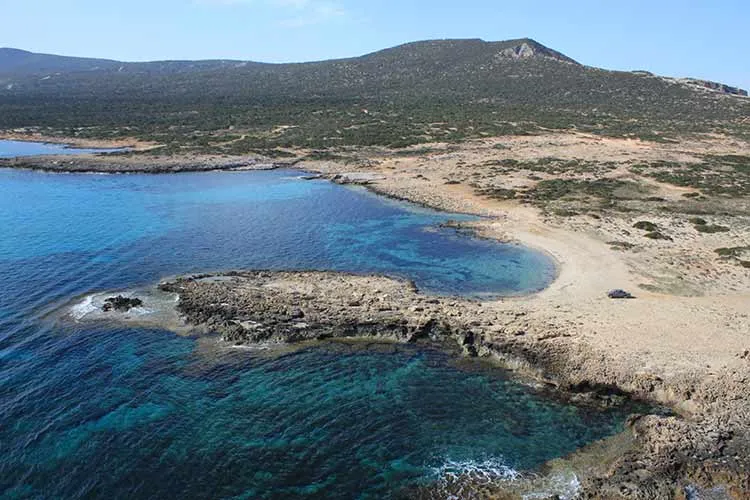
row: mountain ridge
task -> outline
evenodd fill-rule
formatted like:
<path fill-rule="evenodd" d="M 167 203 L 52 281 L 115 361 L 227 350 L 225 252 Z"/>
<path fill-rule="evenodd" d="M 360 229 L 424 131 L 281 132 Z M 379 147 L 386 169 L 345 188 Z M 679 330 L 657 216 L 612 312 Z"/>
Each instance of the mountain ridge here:
<path fill-rule="evenodd" d="M 114 59 L 71 56 L 34 52 L 12 47 L 0 47 L 0 75 L 17 74 L 31 75 L 52 72 L 103 71 L 112 70 L 122 71 L 128 68 L 143 70 L 147 68 L 156 68 L 167 71 L 207 70 L 225 68 L 255 66 L 280 67 L 292 65 L 310 65 L 365 60 L 369 58 L 384 57 L 392 53 L 398 53 L 402 56 L 410 51 L 432 52 L 431 56 L 440 56 L 439 51 L 454 50 L 463 45 L 474 45 L 483 49 L 496 50 L 495 57 L 499 59 L 514 59 L 545 58 L 582 66 L 578 61 L 531 38 L 523 38 L 500 41 L 488 41 L 478 38 L 472 39 L 434 39 L 409 42 L 353 57 L 295 62 L 277 63 L 238 59 L 170 59 L 146 61 L 123 61 Z M 678 83 L 720 93 L 742 96 L 748 96 L 748 91 L 742 88 L 713 80 L 684 77 L 676 77 L 664 76 Z M 632 71 L 632 73 L 656 76 L 649 72 L 639 71 Z"/>
<path fill-rule="evenodd" d="M 530 38 L 492 42 L 474 39 L 453 39 L 413 42 L 352 58 L 281 64 L 231 60 L 129 62 L 35 54 L 15 49 L 0 49 L 0 130 L 30 127 L 76 130 L 85 129 L 90 136 L 134 134 L 155 141 L 178 144 L 210 142 L 205 136 L 229 130 L 243 130 L 236 148 L 293 147 L 334 147 L 342 145 L 406 145 L 432 141 L 457 141 L 472 137 L 533 133 L 541 129 L 569 129 L 605 135 L 661 139 L 665 135 L 722 131 L 746 134 L 750 100 L 729 95 L 729 86 L 660 77 L 645 72 L 613 71 L 584 65 Z"/>
<path fill-rule="evenodd" d="M 65 70 L 65 64 L 69 65 L 68 71 L 104 69 L 128 65 L 142 65 L 173 64 L 178 63 L 198 65 L 217 64 L 246 64 L 276 66 L 310 64 L 348 61 L 368 58 L 411 49 L 423 50 L 427 48 L 453 49 L 460 45 L 471 44 L 499 49 L 498 55 L 512 58 L 545 57 L 578 64 L 573 59 L 530 38 L 525 38 L 502 41 L 487 41 L 478 39 L 435 39 L 410 42 L 353 57 L 282 63 L 276 63 L 239 59 L 172 59 L 141 61 L 127 61 L 112 59 L 83 57 L 34 52 L 12 47 L 0 47 L 0 74 L 16 71 L 33 72 L 41 72 L 53 70 Z"/>

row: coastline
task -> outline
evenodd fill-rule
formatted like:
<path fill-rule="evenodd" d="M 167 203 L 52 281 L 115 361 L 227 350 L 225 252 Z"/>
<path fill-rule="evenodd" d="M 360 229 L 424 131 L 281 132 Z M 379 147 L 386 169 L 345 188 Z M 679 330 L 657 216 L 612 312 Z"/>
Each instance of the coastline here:
<path fill-rule="evenodd" d="M 345 172 L 378 173 L 362 184 L 374 192 L 444 210 L 482 215 L 490 218 L 467 225 L 483 237 L 516 242 L 547 252 L 557 261 L 559 275 L 550 287 L 535 295 L 482 302 L 480 311 L 454 299 L 462 317 L 481 318 L 488 313 L 499 316 L 469 343 L 480 356 L 493 357 L 516 369 L 522 368 L 563 389 L 616 388 L 634 396 L 671 406 L 684 418 L 651 416 L 633 420 L 631 427 L 637 442 L 637 449 L 620 458 L 602 477 L 587 477 L 581 489 L 590 498 L 674 498 L 690 484 L 706 487 L 726 485 L 739 499 L 749 491 L 747 472 L 750 468 L 746 451 L 750 442 L 750 377 L 748 304 L 750 300 L 750 279 L 744 274 L 707 283 L 703 294 L 677 294 L 642 286 L 655 280 L 642 270 L 644 261 L 660 263 L 661 254 L 678 261 L 678 252 L 693 252 L 696 241 L 678 239 L 669 246 L 660 242 L 649 243 L 635 256 L 612 248 L 602 234 L 613 230 L 596 221 L 561 221 L 542 214 L 538 208 L 513 201 L 486 199 L 465 185 L 446 184 L 442 170 L 431 172 L 422 158 L 398 159 L 360 166 L 330 162 L 300 162 L 293 167 L 321 173 L 331 180 Z M 633 291 L 638 298 L 630 301 L 610 301 L 604 294 L 613 287 Z M 94 168 L 105 163 L 77 157 L 65 157 L 65 161 L 81 162 L 80 168 Z M 442 161 L 449 170 L 456 162 L 436 155 L 430 158 L 430 167 Z M 631 227 L 619 220 L 604 221 L 614 228 Z M 69 166 L 47 163 L 51 170 L 68 170 Z M 162 163 L 159 172 L 179 171 Z M 121 172 L 140 172 L 132 166 Z M 642 144 L 617 144 L 626 148 Z M 186 161 L 178 157 L 168 161 Z M 658 186 L 669 195 L 667 187 Z"/>
<path fill-rule="evenodd" d="M 240 271 L 173 278 L 158 285 L 159 292 L 180 297 L 176 308 L 185 323 L 181 333 L 218 333 L 226 346 L 291 346 L 326 340 L 369 339 L 378 342 L 411 343 L 430 340 L 471 357 L 484 358 L 563 394 L 578 395 L 586 401 L 604 401 L 623 394 L 646 401 L 668 403 L 682 415 L 635 415 L 627 422 L 628 452 L 611 459 L 611 468 L 596 467 L 597 457 L 611 455 L 623 438 L 616 437 L 549 464 L 564 468 L 571 463 L 588 498 L 608 498 L 627 487 L 630 498 L 671 498 L 676 491 L 689 486 L 714 487 L 718 484 L 746 491 L 746 458 L 737 453 L 750 445 L 745 434 L 747 399 L 748 388 L 741 378 L 697 382 L 691 379 L 661 380 L 642 373 L 631 373 L 627 383 L 617 376 L 622 374 L 607 359 L 584 346 L 567 343 L 572 336 L 529 320 L 527 313 L 516 308 L 496 307 L 497 302 L 423 295 L 408 281 L 378 276 L 319 271 Z M 689 411 L 673 402 L 687 393 L 695 404 Z M 141 321 L 115 314 L 104 315 L 106 319 L 134 324 Z M 501 490 L 528 486 L 524 484 L 496 485 Z M 149 324 L 174 330 L 174 323 L 156 323 Z"/>
<path fill-rule="evenodd" d="M 295 164 L 288 162 L 280 162 L 252 155 L 235 157 L 225 157 L 217 155 L 176 155 L 165 157 L 137 157 L 103 153 L 96 154 L 31 156 L 11 158 L 0 158 L 0 168 L 37 171 L 48 173 L 65 173 L 132 174 L 166 174 L 221 171 L 266 170 L 281 168 L 291 168 Z"/>
<path fill-rule="evenodd" d="M 127 148 L 132 151 L 144 151 L 157 148 L 159 144 L 141 141 L 135 138 L 109 139 L 101 139 L 47 135 L 35 130 L 29 130 L 27 131 L 0 131 L 0 140 L 10 140 L 24 142 L 37 142 L 89 149 L 114 149 Z"/>

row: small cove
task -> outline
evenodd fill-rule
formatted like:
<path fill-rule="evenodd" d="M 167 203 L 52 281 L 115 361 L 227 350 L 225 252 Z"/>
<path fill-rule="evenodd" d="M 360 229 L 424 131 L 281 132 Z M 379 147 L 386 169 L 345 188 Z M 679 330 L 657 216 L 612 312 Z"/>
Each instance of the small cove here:
<path fill-rule="evenodd" d="M 91 153 L 110 153 L 123 151 L 123 148 L 82 148 L 62 144 L 39 142 L 8 140 L 0 139 L 0 158 L 8 158 L 43 155 L 73 155 Z"/>
<path fill-rule="evenodd" d="M 437 470 L 482 467 L 499 477 L 509 470 L 529 470 L 621 429 L 628 407 L 601 411 L 558 401 L 518 383 L 501 370 L 457 365 L 449 354 L 429 348 L 396 345 L 366 350 L 322 345 L 271 359 L 231 348 L 208 357 L 200 351 L 198 341 L 158 330 L 94 324 L 60 325 L 41 320 L 47 305 L 98 290 L 131 288 L 153 283 L 166 275 L 233 268 L 320 269 L 390 274 L 410 278 L 426 293 L 515 295 L 541 290 L 554 278 L 554 265 L 544 255 L 521 247 L 472 238 L 438 226 L 447 220 L 466 218 L 382 199 L 367 192 L 318 181 L 302 181 L 294 171 L 157 175 L 62 175 L 0 169 L 0 224 L 9 230 L 0 245 L 0 415 L 13 425 L 0 427 L 0 440 L 9 451 L 0 468 L 0 491 L 12 497 L 158 496 L 164 498 L 384 498 L 437 478 Z"/>

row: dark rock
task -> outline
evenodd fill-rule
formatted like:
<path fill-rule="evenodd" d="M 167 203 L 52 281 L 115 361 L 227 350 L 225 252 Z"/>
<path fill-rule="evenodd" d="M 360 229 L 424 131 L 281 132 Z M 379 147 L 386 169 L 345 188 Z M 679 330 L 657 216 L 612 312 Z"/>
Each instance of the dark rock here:
<path fill-rule="evenodd" d="M 123 312 L 127 312 L 131 309 L 142 305 L 142 301 L 137 298 L 130 298 L 119 295 L 118 296 L 107 298 L 104 302 L 102 309 L 105 312 L 113 311 Z"/>
<path fill-rule="evenodd" d="M 649 232 L 644 235 L 645 237 L 650 239 L 659 240 L 671 241 L 674 239 L 673 238 L 660 232 L 661 231 L 651 231 L 653 232 Z M 704 227 L 702 226 L 696 226 L 699 227 Z"/>
<path fill-rule="evenodd" d="M 626 291 L 621 289 L 615 289 L 608 292 L 607 295 L 610 299 L 631 299 L 635 298 L 633 295 Z"/>
<path fill-rule="evenodd" d="M 658 226 L 654 223 L 647 221 L 639 221 L 634 224 L 633 227 L 637 229 L 646 231 L 650 232 L 654 232 L 659 230 Z"/>

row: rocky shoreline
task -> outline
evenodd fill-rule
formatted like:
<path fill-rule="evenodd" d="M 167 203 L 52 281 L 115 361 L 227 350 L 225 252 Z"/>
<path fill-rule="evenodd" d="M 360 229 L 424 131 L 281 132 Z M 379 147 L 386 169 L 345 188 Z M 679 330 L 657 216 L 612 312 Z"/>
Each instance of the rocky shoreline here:
<path fill-rule="evenodd" d="M 646 241 L 633 227 L 630 212 L 600 211 L 587 216 L 561 211 L 559 215 L 517 202 L 481 195 L 484 184 L 516 187 L 559 175 L 531 170 L 528 179 L 513 169 L 505 173 L 494 168 L 498 155 L 525 162 L 552 155 L 576 161 L 581 157 L 602 165 L 616 158 L 619 166 L 607 175 L 629 179 L 634 175 L 627 166 L 635 159 L 658 161 L 690 161 L 707 154 L 735 154 L 740 146 L 719 141 L 674 146 L 573 135 L 557 135 L 485 141 L 423 153 L 416 149 L 413 156 L 378 154 L 361 162 L 314 161 L 274 163 L 267 159 L 192 155 L 89 155 L 72 158 L 41 157 L 0 161 L 0 166 L 54 171 L 163 173 L 186 171 L 259 169 L 294 166 L 341 184 L 360 184 L 380 194 L 444 210 L 488 216 L 467 226 L 481 237 L 518 242 L 545 251 L 560 263 L 560 276 L 550 288 L 532 297 L 483 302 L 422 296 L 410 283 L 374 276 L 366 277 L 332 273 L 272 273 L 244 272 L 173 279 L 161 286 L 180 295 L 180 311 L 195 330 L 219 332 L 228 342 L 241 344 L 291 342 L 355 335 L 403 343 L 429 337 L 456 345 L 466 354 L 495 359 L 564 392 L 597 393 L 623 392 L 633 397 L 671 406 L 679 416 L 649 415 L 632 418 L 628 428 L 634 444 L 581 477 L 580 498 L 654 499 L 750 498 L 750 355 L 748 351 L 748 275 L 725 259 L 716 259 L 714 249 L 740 245 L 746 236 L 743 216 L 716 215 L 714 219 L 734 229 L 726 233 L 696 236 L 679 213 L 661 211 L 648 216 L 671 230 L 673 241 Z M 682 203 L 694 191 L 638 177 L 661 203 Z M 636 292 L 637 300 L 611 302 L 606 291 L 619 287 Z M 485 497 L 517 498 L 503 490 L 485 490 Z M 419 498 L 437 498 L 427 492 Z"/>
<path fill-rule="evenodd" d="M 635 444 L 605 470 L 590 470 L 581 477 L 580 497 L 650 499 L 699 498 L 690 495 L 701 488 L 719 488 L 727 498 L 746 498 L 750 489 L 750 431 L 750 370 L 723 373 L 708 379 L 661 380 L 644 373 L 622 373 L 608 364 L 606 356 L 586 347 L 559 341 L 567 325 L 540 325 L 527 319 L 521 307 L 497 307 L 502 301 L 483 302 L 452 297 L 436 297 L 420 294 L 412 283 L 380 276 L 367 276 L 329 272 L 239 271 L 177 278 L 160 284 L 158 289 L 179 295 L 178 310 L 194 329 L 219 333 L 224 341 L 236 345 L 279 344 L 336 338 L 369 338 L 407 343 L 424 339 L 455 344 L 465 355 L 490 358 L 565 392 L 606 396 L 622 391 L 635 398 L 672 405 L 681 415 L 635 415 L 627 425 Z"/>
<path fill-rule="evenodd" d="M 295 161 L 275 161 L 259 156 L 180 155 L 163 156 L 139 154 L 99 153 L 70 156 L 52 155 L 6 158 L 0 158 L 0 168 L 8 168 L 67 173 L 103 173 L 120 174 L 129 173 L 156 174 L 215 171 L 270 170 L 295 166 Z"/>

